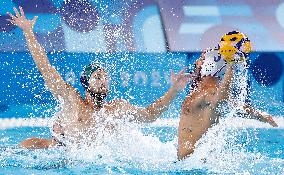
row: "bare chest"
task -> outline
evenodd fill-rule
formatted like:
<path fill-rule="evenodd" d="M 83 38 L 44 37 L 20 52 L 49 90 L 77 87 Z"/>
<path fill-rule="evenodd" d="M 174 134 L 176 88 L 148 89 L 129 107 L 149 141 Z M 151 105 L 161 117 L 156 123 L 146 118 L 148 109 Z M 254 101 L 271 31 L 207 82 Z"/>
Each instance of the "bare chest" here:
<path fill-rule="evenodd" d="M 91 108 L 84 106 L 75 106 L 71 108 L 70 107 L 66 108 L 63 108 L 57 115 L 59 122 L 65 131 L 66 130 L 71 132 L 81 131 L 85 131 L 91 128 L 97 127 L 99 125 L 112 125 L 112 126 L 106 126 L 112 129 L 114 125 L 109 123 L 114 123 L 113 121 L 123 118 L 127 115 L 127 111 L 122 110 L 117 107 L 116 105 L 112 104 L 108 104 L 99 110 L 95 110 Z"/>
<path fill-rule="evenodd" d="M 201 122 L 202 123 L 214 123 L 218 117 L 219 116 L 217 112 L 216 111 L 216 101 L 215 103 L 216 95 L 216 91 L 214 90 L 210 90 L 206 92 L 202 92 L 194 93 L 190 96 L 186 98 L 183 104 L 181 114 L 182 112 L 182 117 L 187 119 L 188 120 L 197 124 Z"/>

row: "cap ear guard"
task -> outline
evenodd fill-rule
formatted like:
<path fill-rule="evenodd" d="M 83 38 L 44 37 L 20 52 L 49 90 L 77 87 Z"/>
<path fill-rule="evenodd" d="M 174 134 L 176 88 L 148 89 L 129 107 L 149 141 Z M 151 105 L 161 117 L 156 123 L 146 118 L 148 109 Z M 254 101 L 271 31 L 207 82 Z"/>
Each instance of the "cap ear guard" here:
<path fill-rule="evenodd" d="M 81 83 L 84 88 L 87 89 L 89 85 L 89 83 L 86 76 L 85 75 L 81 75 L 80 80 Z"/>
<path fill-rule="evenodd" d="M 204 55 L 204 60 L 202 66 L 201 64 L 201 69 L 200 71 L 201 77 L 208 76 L 212 76 L 219 77 L 219 78 L 223 76 L 224 72 L 223 68 L 226 66 L 226 62 L 222 59 L 220 54 L 219 53 L 218 49 L 213 49 L 206 51 Z"/>

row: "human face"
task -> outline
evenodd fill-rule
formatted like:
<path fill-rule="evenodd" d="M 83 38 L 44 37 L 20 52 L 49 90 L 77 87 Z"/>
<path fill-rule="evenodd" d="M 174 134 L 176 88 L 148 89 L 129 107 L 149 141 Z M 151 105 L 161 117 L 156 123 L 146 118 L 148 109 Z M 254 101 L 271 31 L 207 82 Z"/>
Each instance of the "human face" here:
<path fill-rule="evenodd" d="M 99 69 L 92 73 L 91 77 L 90 77 L 88 90 L 94 93 L 102 93 L 107 94 L 108 92 L 108 75 L 106 71 L 102 69 L 99 68 Z"/>

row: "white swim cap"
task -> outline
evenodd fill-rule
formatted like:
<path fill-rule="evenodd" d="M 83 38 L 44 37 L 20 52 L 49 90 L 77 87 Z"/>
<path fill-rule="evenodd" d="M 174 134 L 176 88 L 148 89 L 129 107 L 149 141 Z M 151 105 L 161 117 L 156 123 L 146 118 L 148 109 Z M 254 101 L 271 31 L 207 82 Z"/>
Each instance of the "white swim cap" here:
<path fill-rule="evenodd" d="M 226 63 L 219 53 L 218 49 L 209 49 L 211 50 L 207 50 L 204 54 L 203 64 L 201 66 L 201 72 L 200 70 L 201 77 L 208 76 L 214 76 L 219 78 L 223 77 L 225 73 L 225 69 Z"/>

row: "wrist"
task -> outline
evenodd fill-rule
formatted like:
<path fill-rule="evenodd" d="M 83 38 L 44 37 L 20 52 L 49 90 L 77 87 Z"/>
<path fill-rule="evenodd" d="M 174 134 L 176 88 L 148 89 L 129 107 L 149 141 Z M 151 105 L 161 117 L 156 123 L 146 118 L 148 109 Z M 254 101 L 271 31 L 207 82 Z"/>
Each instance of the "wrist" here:
<path fill-rule="evenodd" d="M 175 87 L 177 86 L 172 85 L 172 88 L 171 86 L 170 91 L 172 91 L 174 93 L 179 93 L 180 92 L 179 88 Z"/>
<path fill-rule="evenodd" d="M 25 29 L 23 30 L 24 34 L 28 34 L 33 33 L 33 29 L 31 28 L 27 28 L 29 29 Z"/>
<path fill-rule="evenodd" d="M 227 63 L 226 67 L 232 69 L 234 65 L 233 63 Z"/>

